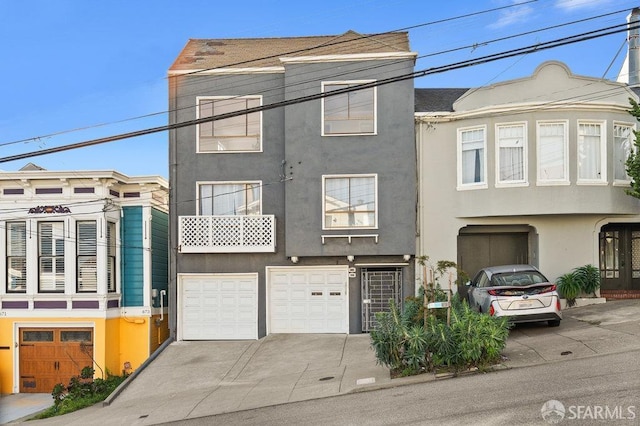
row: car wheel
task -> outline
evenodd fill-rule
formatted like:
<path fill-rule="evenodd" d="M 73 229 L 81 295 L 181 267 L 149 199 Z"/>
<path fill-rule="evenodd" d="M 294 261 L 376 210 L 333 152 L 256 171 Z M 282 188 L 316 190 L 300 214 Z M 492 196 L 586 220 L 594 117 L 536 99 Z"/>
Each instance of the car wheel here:
<path fill-rule="evenodd" d="M 548 322 L 548 326 L 551 327 L 558 327 L 560 324 L 560 320 L 549 320 Z"/>

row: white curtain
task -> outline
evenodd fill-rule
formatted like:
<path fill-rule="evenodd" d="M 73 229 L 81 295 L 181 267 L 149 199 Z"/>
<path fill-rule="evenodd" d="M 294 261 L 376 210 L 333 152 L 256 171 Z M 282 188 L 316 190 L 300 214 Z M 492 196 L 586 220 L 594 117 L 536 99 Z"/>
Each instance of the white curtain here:
<path fill-rule="evenodd" d="M 465 131 L 461 133 L 462 167 L 462 184 L 479 183 L 484 181 L 484 147 L 485 143 L 484 136 L 484 129 L 474 129 L 476 130 Z"/>
<path fill-rule="evenodd" d="M 499 148 L 499 182 L 524 181 L 524 126 L 520 125 L 518 126 L 503 126 L 498 128 Z"/>
<path fill-rule="evenodd" d="M 601 179 L 601 158 L 600 154 L 601 132 L 601 126 L 598 124 L 579 124 L 578 151 L 578 179 L 591 180 Z"/>
<path fill-rule="evenodd" d="M 564 123 L 550 123 L 539 125 L 539 156 L 538 160 L 539 164 L 539 179 L 544 180 L 562 180 L 566 179 L 565 164 L 565 140 Z"/>

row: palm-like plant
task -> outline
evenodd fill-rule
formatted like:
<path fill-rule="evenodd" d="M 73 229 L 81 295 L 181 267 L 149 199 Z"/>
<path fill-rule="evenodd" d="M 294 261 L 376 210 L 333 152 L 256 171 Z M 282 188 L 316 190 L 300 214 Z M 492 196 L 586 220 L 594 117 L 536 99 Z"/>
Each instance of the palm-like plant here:
<path fill-rule="evenodd" d="M 581 286 L 580 281 L 576 279 L 575 273 L 571 272 L 572 273 L 567 273 L 557 278 L 556 283 L 558 289 L 561 294 L 566 300 L 569 307 L 575 306 L 577 297 L 580 293 L 582 289 Z"/>
<path fill-rule="evenodd" d="M 574 276 L 574 279 L 578 281 L 583 292 L 587 294 L 591 294 L 595 295 L 596 290 L 600 287 L 600 273 L 599 269 L 592 265 L 585 265 L 580 267 L 575 268 L 573 272 Z"/>

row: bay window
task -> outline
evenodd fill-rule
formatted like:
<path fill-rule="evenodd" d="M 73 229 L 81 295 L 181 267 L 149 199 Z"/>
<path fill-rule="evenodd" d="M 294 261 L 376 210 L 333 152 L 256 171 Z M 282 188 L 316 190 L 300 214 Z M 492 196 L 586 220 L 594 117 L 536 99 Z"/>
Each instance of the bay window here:
<path fill-rule="evenodd" d="M 558 121 L 556 122 L 537 122 L 538 129 L 537 133 L 538 137 L 537 145 L 538 165 L 538 184 L 568 184 L 568 146 L 567 121 Z"/>
<path fill-rule="evenodd" d="M 64 232 L 64 222 L 38 222 L 38 232 L 39 254 L 38 260 L 39 268 L 39 291 L 44 292 L 63 292 L 65 287 L 64 250 L 65 245 Z"/>
<path fill-rule="evenodd" d="M 486 187 L 487 180 L 486 171 L 486 126 L 474 128 L 458 129 L 458 185 L 464 187 Z"/>
<path fill-rule="evenodd" d="M 116 224 L 112 222 L 107 222 L 107 283 L 107 292 L 116 292 Z"/>
<path fill-rule="evenodd" d="M 629 182 L 631 179 L 627 173 L 626 166 L 626 162 L 633 148 L 633 128 L 631 125 L 621 124 L 614 124 L 613 131 L 614 141 L 614 167 L 614 180 Z"/>
<path fill-rule="evenodd" d="M 6 226 L 7 234 L 6 246 L 7 264 L 7 275 L 6 288 L 7 292 L 26 292 L 27 273 L 26 262 L 26 222 L 7 222 Z"/>
<path fill-rule="evenodd" d="M 80 221 L 76 223 L 77 229 L 76 239 L 77 243 L 77 292 L 97 292 L 97 232 L 96 221 Z"/>
<path fill-rule="evenodd" d="M 606 148 L 605 143 L 606 139 L 605 134 L 604 124 L 600 122 L 584 122 L 578 121 L 578 127 L 577 150 L 578 182 L 606 182 Z"/>
<path fill-rule="evenodd" d="M 527 145 L 526 124 L 502 124 L 496 125 L 496 161 L 497 167 L 496 171 L 497 177 L 497 184 L 511 184 L 526 183 L 527 179 L 526 175 Z"/>

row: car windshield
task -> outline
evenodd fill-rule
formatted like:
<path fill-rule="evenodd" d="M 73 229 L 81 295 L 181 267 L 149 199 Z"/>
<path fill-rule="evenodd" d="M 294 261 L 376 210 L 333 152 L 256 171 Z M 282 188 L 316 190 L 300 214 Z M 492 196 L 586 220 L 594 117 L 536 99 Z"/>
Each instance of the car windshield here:
<path fill-rule="evenodd" d="M 542 283 L 546 283 L 549 281 L 542 274 L 536 271 L 521 271 L 519 272 L 510 272 L 494 274 L 491 279 L 491 286 L 525 286 Z"/>

